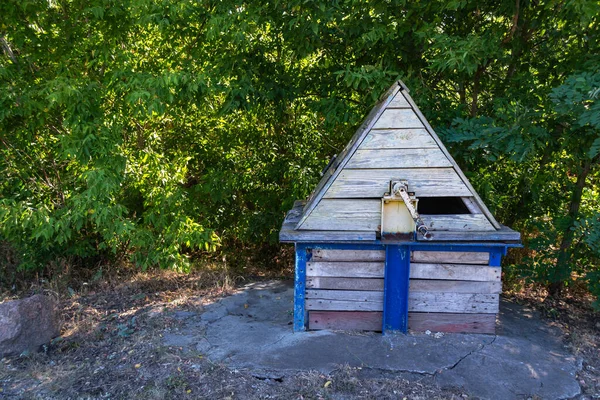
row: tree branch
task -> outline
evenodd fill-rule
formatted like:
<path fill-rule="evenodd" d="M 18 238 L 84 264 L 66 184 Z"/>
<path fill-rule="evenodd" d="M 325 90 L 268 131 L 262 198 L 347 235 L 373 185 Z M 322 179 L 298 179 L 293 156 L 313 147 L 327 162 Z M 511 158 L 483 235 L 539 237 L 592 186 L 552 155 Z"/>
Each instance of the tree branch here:
<path fill-rule="evenodd" d="M 0 35 L 0 42 L 4 51 L 13 62 L 13 63 L 17 64 L 17 59 L 14 54 L 9 44 L 5 38 L 5 37 Z"/>

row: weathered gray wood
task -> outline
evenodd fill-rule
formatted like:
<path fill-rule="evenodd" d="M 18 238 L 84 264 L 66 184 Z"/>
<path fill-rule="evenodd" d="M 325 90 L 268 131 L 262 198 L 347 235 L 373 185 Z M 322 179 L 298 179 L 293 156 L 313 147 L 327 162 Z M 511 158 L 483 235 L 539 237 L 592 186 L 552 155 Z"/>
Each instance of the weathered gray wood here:
<path fill-rule="evenodd" d="M 437 280 L 430 280 L 410 279 L 410 291 L 417 292 L 434 292 L 463 293 L 498 294 L 502 292 L 502 284 L 498 281 L 489 281 L 485 282 L 473 281 Z M 333 280 L 337 278 L 329 278 Z M 364 281 L 365 279 L 360 279 Z"/>
<path fill-rule="evenodd" d="M 385 261 L 385 250 L 341 250 L 321 249 L 317 249 L 312 251 L 312 261 L 353 261 L 357 262 L 362 261 Z"/>
<path fill-rule="evenodd" d="M 408 326 L 411 331 L 420 332 L 428 331 L 435 332 L 460 333 L 480 333 L 495 334 L 496 314 L 467 314 L 445 313 L 420 313 L 412 312 L 408 314 L 409 320 Z M 360 316 L 367 321 L 373 321 L 368 327 L 372 330 L 376 330 L 380 329 L 374 323 L 376 315 L 370 316 Z M 321 318 L 330 325 L 339 320 L 333 316 L 330 318 Z"/>
<path fill-rule="evenodd" d="M 280 242 L 347 242 L 374 241 L 376 240 L 376 232 L 358 231 L 325 231 L 303 230 L 295 230 L 295 224 L 284 223 L 279 233 L 279 238 Z"/>
<path fill-rule="evenodd" d="M 433 139 L 426 129 L 406 129 L 378 130 L 372 129 L 360 145 L 359 149 L 363 150 L 374 149 L 396 149 L 419 148 L 432 148 L 439 149 L 438 145 Z"/>
<path fill-rule="evenodd" d="M 294 207 L 287 213 L 285 218 L 284 223 L 294 224 L 295 225 L 299 220 L 301 216 L 303 208 L 305 202 L 296 200 L 294 204 Z"/>
<path fill-rule="evenodd" d="M 415 192 L 416 197 L 466 196 L 471 194 L 453 168 L 426 168 L 422 169 L 376 169 L 364 170 L 344 169 L 325 194 L 324 198 L 381 198 L 389 189 L 390 180 L 408 179 L 410 190 Z"/>
<path fill-rule="evenodd" d="M 462 200 L 465 205 L 471 214 L 481 214 L 482 212 L 480 208 L 473 197 L 462 197 Z"/>
<path fill-rule="evenodd" d="M 347 311 L 383 311 L 383 301 L 379 302 L 362 302 L 347 300 L 312 299 L 307 299 L 305 305 L 306 310 L 324 310 Z"/>
<path fill-rule="evenodd" d="M 489 262 L 489 253 L 485 252 L 450 252 L 428 251 L 413 251 L 411 254 L 411 262 L 434 263 L 467 264 L 483 264 L 487 265 Z M 385 250 L 346 250 L 318 249 L 313 251 L 312 261 L 385 261 Z"/>
<path fill-rule="evenodd" d="M 501 293 L 502 289 L 501 282 L 458 281 L 448 280 L 426 280 L 410 279 L 410 291 L 419 292 L 437 292 L 470 293 L 493 294 Z M 384 280 L 375 278 L 343 278 L 321 277 L 307 277 L 306 287 L 310 289 L 331 289 L 341 291 L 345 290 L 366 291 L 383 291 L 384 287 Z"/>
<path fill-rule="evenodd" d="M 379 226 L 381 222 L 381 200 L 373 199 L 322 199 L 300 229 L 319 230 L 363 231 L 379 231 Z"/>
<path fill-rule="evenodd" d="M 424 116 L 415 103 L 411 96 L 405 91 L 403 94 L 413 109 L 419 119 L 445 154 L 454 166 L 455 169 L 464 183 L 471 193 L 480 209 L 485 214 L 496 229 L 500 229 L 501 227 L 499 223 L 495 219 L 478 194 L 474 189 L 456 162 L 452 157 Z M 404 83 L 400 82 L 398 83 L 405 89 Z"/>
<path fill-rule="evenodd" d="M 358 290 L 379 291 L 383 291 L 384 287 L 384 280 L 380 278 L 346 278 L 324 277 L 307 277 L 306 287 L 312 289 L 324 289 L 347 290 Z"/>
<path fill-rule="evenodd" d="M 520 240 L 520 233 L 512 230 L 499 230 L 497 231 L 442 231 L 434 232 L 432 240 L 435 241 L 491 241 L 512 242 L 516 242 Z M 423 238 L 422 234 L 417 234 L 417 241 L 427 241 L 429 240 Z"/>
<path fill-rule="evenodd" d="M 411 263 L 410 274 L 410 279 L 430 279 L 453 280 L 480 281 L 501 281 L 501 267 L 480 266 L 456 264 L 437 264 L 415 263 Z"/>
<path fill-rule="evenodd" d="M 499 294 L 475 294 L 453 293 L 409 292 L 408 311 L 417 312 L 480 313 L 497 313 L 499 310 Z M 378 304 L 373 302 L 363 304 Z"/>
<path fill-rule="evenodd" d="M 309 261 L 307 264 L 307 277 L 336 277 L 359 278 L 383 278 L 384 274 L 384 262 L 317 262 Z"/>
<path fill-rule="evenodd" d="M 309 330 L 327 329 L 332 330 L 345 330 L 349 331 L 356 330 L 381 331 L 382 327 L 382 312 L 363 312 L 341 311 L 311 311 L 308 318 L 309 322 Z"/>
<path fill-rule="evenodd" d="M 412 312 L 467 313 L 497 313 L 499 309 L 499 295 L 495 294 L 478 294 L 413 292 L 409 294 L 408 308 Z M 369 292 L 357 291 L 351 293 L 355 298 L 350 298 L 350 292 L 342 291 L 331 291 L 349 296 L 347 298 L 339 299 L 313 298 L 306 297 L 306 310 L 356 311 L 383 311 L 383 292 L 374 292 L 381 296 L 381 301 L 371 300 L 364 300 L 364 294 Z"/>
<path fill-rule="evenodd" d="M 362 302 L 375 302 L 379 303 L 383 302 L 383 291 L 363 291 L 341 290 L 320 290 L 308 289 L 306 292 L 306 299 L 338 300 Z"/>
<path fill-rule="evenodd" d="M 456 231 L 460 232 L 469 231 L 491 231 L 496 232 L 496 230 L 484 214 L 466 214 L 444 215 L 429 215 L 421 214 L 424 223 L 433 231 Z"/>
<path fill-rule="evenodd" d="M 388 109 L 393 108 L 411 108 L 410 104 L 408 102 L 404 96 L 402 95 L 402 91 L 399 91 L 392 100 L 387 107 Z"/>
<path fill-rule="evenodd" d="M 485 252 L 450 252 L 428 251 L 413 251 L 411 255 L 411 262 L 432 263 L 468 264 L 483 264 L 487 265 L 489 262 L 489 253 Z"/>
<path fill-rule="evenodd" d="M 499 282 L 501 279 L 501 267 L 496 267 L 454 264 L 441 264 L 419 263 L 412 263 L 410 270 L 410 279 L 419 279 L 454 280 L 477 281 L 492 281 Z M 307 263 L 307 277 L 333 277 L 356 278 L 384 278 L 384 262 L 343 262 L 311 261 Z"/>
<path fill-rule="evenodd" d="M 302 224 L 308 217 L 343 169 L 348 161 L 350 157 L 362 142 L 386 108 L 400 89 L 399 83 L 394 83 L 382 97 L 380 101 L 371 111 L 354 135 L 352 139 L 346 146 L 342 152 L 324 175 L 315 189 L 311 194 L 304 210 L 303 214 L 297 226 L 299 229 Z"/>
<path fill-rule="evenodd" d="M 345 168 L 348 169 L 369 169 L 420 168 L 436 168 L 451 167 L 451 163 L 449 161 L 439 148 L 433 148 L 419 149 L 415 148 L 407 149 L 375 149 L 363 150 L 359 148 L 351 157 Z"/>
<path fill-rule="evenodd" d="M 381 222 L 381 201 L 377 199 L 322 199 L 312 213 L 300 229 L 311 230 L 352 231 L 379 231 Z M 423 221 L 433 231 L 446 231 L 450 230 L 459 232 L 472 231 L 484 231 L 497 232 L 484 214 L 458 214 L 456 215 L 422 215 Z"/>
<path fill-rule="evenodd" d="M 386 109 L 380 116 L 374 126 L 375 129 L 386 129 L 409 128 L 422 128 L 424 125 L 415 113 L 413 109 Z"/>

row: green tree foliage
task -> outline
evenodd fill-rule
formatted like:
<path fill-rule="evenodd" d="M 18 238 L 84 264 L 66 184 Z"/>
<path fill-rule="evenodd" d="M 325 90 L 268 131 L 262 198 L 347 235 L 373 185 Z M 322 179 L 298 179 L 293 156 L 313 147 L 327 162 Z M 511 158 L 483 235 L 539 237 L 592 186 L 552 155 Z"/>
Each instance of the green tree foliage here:
<path fill-rule="evenodd" d="M 523 231 L 529 255 L 516 269 L 557 292 L 577 274 L 598 289 L 599 174 L 600 134 L 598 20 L 600 6 L 597 1 L 384 1 L 257 1 L 76 0 L 6 1 L 0 4 L 0 171 L 0 235 L 18 248 L 25 266 L 36 267 L 55 257 L 128 256 L 142 266 L 188 267 L 190 255 L 220 245 L 275 244 L 281 220 L 295 199 L 306 197 L 319 179 L 319 173 L 332 155 L 340 151 L 375 100 L 392 81 L 402 77 L 477 189 L 502 222 Z"/>

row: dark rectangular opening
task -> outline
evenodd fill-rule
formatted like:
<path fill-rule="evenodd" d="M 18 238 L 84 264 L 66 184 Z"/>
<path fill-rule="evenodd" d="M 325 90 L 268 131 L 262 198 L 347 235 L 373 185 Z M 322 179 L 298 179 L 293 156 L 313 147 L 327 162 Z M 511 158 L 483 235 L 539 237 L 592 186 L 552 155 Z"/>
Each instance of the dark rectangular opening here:
<path fill-rule="evenodd" d="M 470 212 L 460 197 L 419 197 L 418 206 L 418 211 L 420 214 L 429 215 L 454 214 L 470 214 Z"/>

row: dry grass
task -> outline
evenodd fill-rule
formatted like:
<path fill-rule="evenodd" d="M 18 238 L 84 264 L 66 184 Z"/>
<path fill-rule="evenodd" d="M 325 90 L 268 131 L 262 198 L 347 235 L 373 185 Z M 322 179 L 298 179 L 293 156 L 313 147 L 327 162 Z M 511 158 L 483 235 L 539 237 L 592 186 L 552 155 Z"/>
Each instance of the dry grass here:
<path fill-rule="evenodd" d="M 0 364 L 0 397 L 24 399 L 108 398 L 115 399 L 343 399 L 384 399 L 388 398 L 435 399 L 460 398 L 456 392 L 440 390 L 432 384 L 410 382 L 389 376 L 361 376 L 362 370 L 342 366 L 330 375 L 309 371 L 271 378 L 255 371 L 237 371 L 212 362 L 199 353 L 187 349 L 165 346 L 162 336 L 167 332 L 182 329 L 184 323 L 177 319 L 175 311 L 201 311 L 205 305 L 233 291 L 236 283 L 247 283 L 234 276 L 221 265 L 212 264 L 186 274 L 164 271 L 141 272 L 129 269 L 117 268 L 105 272 L 96 280 L 82 283 L 75 292 L 61 292 L 61 306 L 64 325 L 61 337 L 49 345 L 44 352 L 3 359 Z"/>

